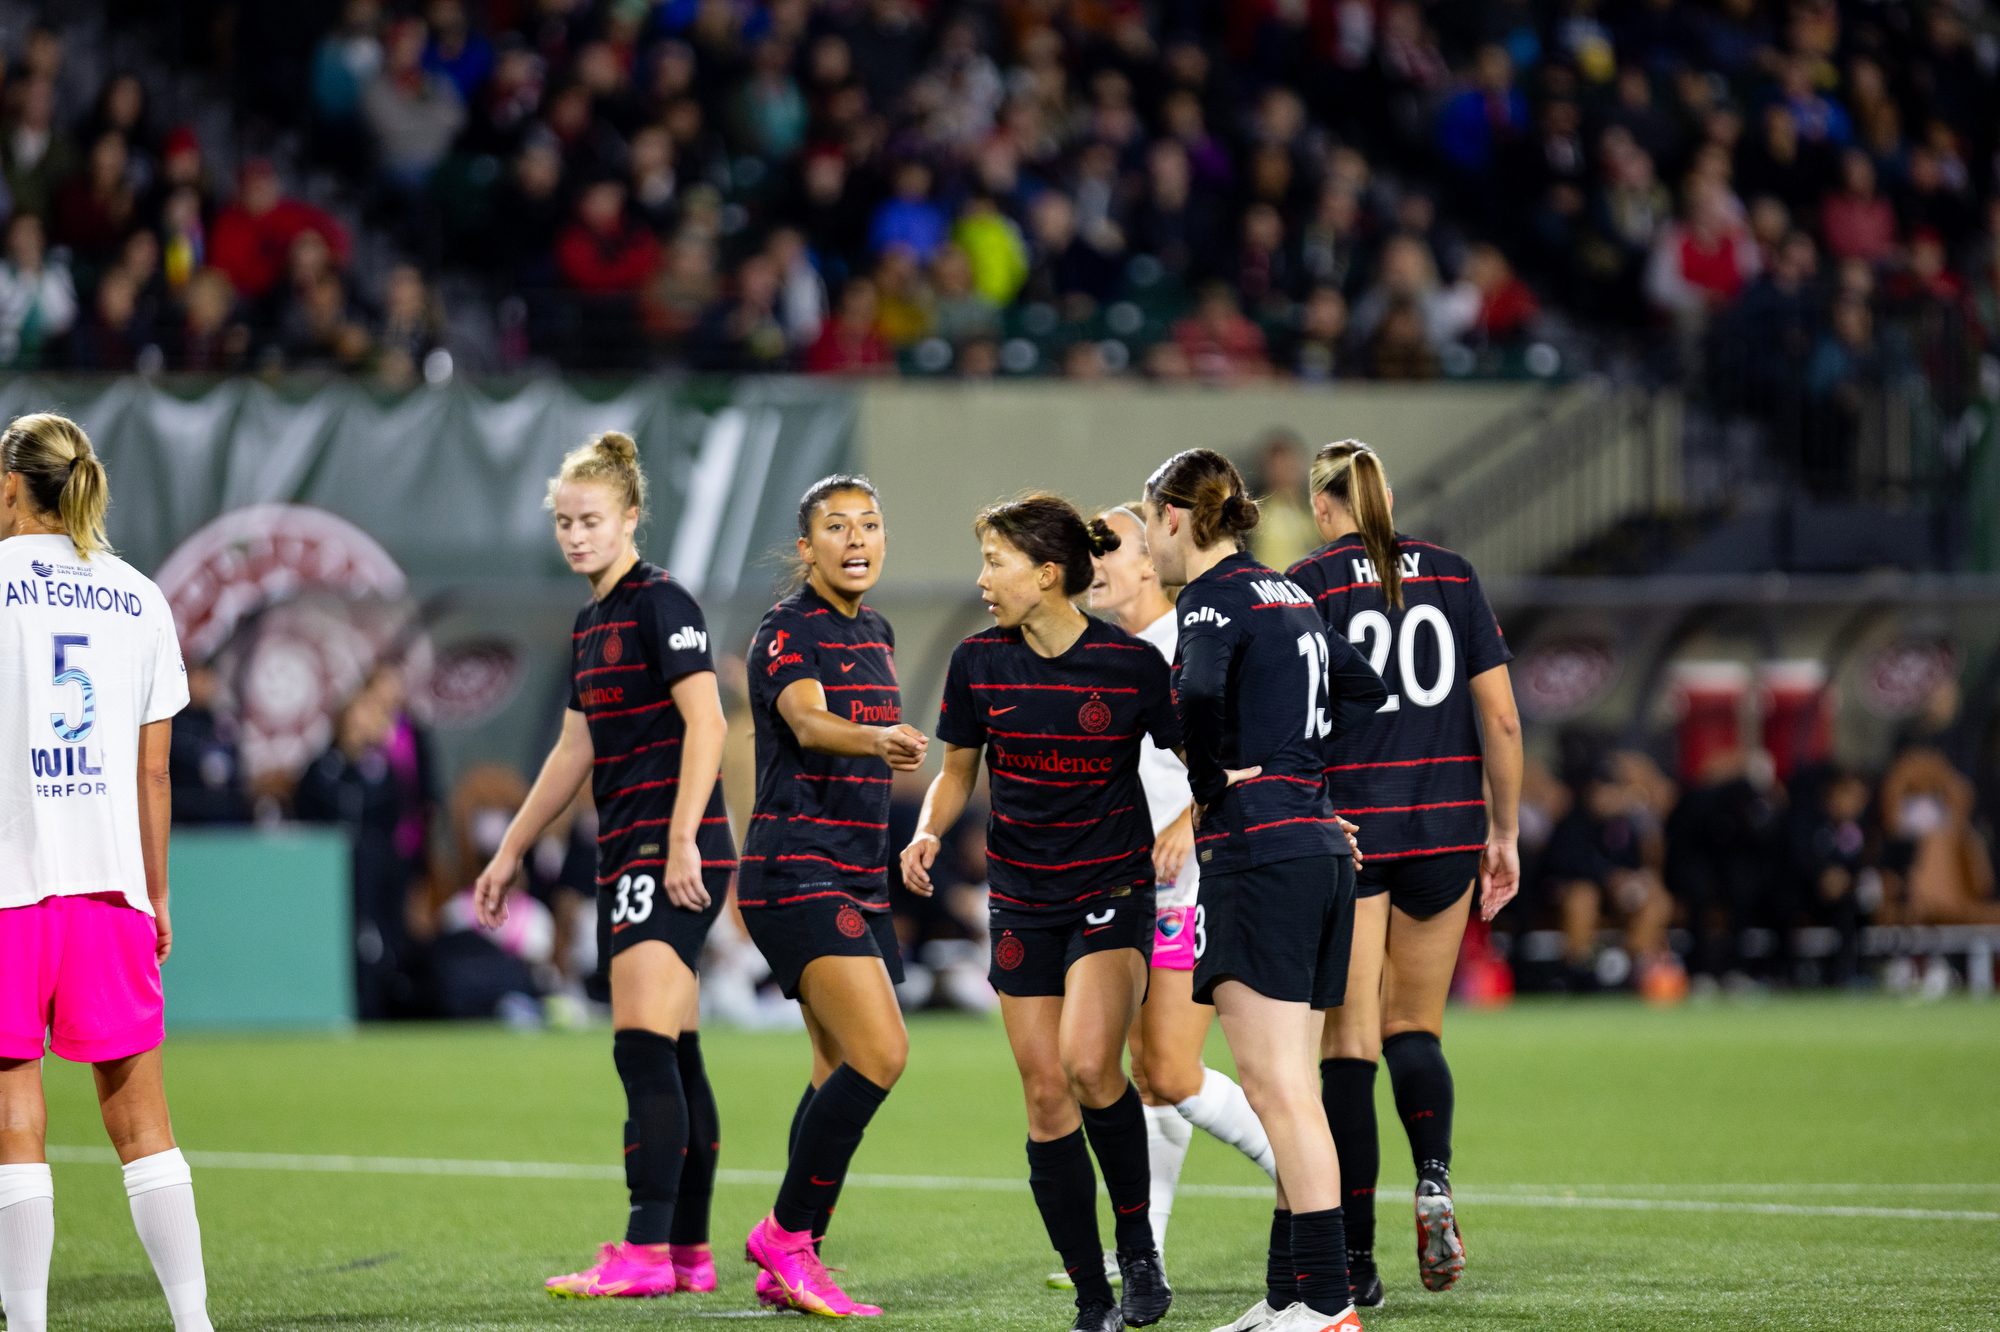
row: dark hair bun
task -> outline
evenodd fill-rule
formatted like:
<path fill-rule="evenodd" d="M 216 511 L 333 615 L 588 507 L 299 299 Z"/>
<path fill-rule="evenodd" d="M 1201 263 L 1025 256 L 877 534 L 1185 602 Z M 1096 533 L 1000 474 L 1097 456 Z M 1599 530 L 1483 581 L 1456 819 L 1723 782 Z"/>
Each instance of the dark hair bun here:
<path fill-rule="evenodd" d="M 1121 539 L 1104 518 L 1100 517 L 1090 521 L 1088 528 L 1092 553 L 1097 556 L 1102 556 L 1117 550 L 1121 545 Z"/>

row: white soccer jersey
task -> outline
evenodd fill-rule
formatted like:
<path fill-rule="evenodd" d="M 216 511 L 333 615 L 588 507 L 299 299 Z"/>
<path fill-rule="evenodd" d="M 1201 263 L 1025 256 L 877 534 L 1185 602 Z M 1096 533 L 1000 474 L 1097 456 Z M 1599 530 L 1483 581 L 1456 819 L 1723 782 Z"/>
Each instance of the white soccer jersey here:
<path fill-rule="evenodd" d="M 0 909 L 29 905 L 52 896 L 118 893 L 133 907 L 151 914 L 142 860 L 137 793 L 138 742 L 141 725 L 170 718 L 189 702 L 186 676 L 171 612 L 159 587 L 117 557 L 102 552 L 82 561 L 65 535 L 23 535 L 0 541 L 0 763 Z"/>
<path fill-rule="evenodd" d="M 1185 765 L 1170 751 L 1156 747 L 1149 737 L 1142 737 L 1140 774 L 1156 835 L 1188 808 L 1193 799 Z M 1171 886 L 1162 885 L 1157 890 L 1156 903 L 1159 908 L 1191 906 L 1196 900 L 1199 876 L 1197 857 L 1191 854 L 1185 860 L 1177 882 Z M 1135 635 L 1154 646 L 1171 665 L 1177 648 L 1178 624 L 1171 610 Z"/>

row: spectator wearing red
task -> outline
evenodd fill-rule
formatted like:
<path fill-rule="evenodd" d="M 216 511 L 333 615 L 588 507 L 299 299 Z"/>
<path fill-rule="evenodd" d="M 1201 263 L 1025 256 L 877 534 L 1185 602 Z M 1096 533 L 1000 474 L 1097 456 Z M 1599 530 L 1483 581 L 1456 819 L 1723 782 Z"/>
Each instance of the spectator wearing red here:
<path fill-rule="evenodd" d="M 1173 338 L 1196 376 L 1212 381 L 1226 382 L 1267 377 L 1271 373 L 1263 331 L 1240 312 L 1233 292 L 1224 284 L 1214 283 L 1204 287 L 1194 313 L 1173 325 Z"/>
<path fill-rule="evenodd" d="M 1673 317 L 1685 332 L 1699 329 L 1711 313 L 1735 301 L 1762 267 L 1756 241 L 1739 218 L 1725 189 L 1712 181 L 1697 181 L 1690 189 L 1684 220 L 1669 224 L 1660 234 L 1650 257 L 1646 279 L 1647 293 L 1656 306 Z"/>
<path fill-rule="evenodd" d="M 243 167 L 237 201 L 218 214 L 208 244 L 210 262 L 228 276 L 239 298 L 255 301 L 267 295 L 285 273 L 293 242 L 305 230 L 315 231 L 324 239 L 339 265 L 345 266 L 351 252 L 349 235 L 339 221 L 325 211 L 285 196 L 270 160 L 254 157 Z"/>
<path fill-rule="evenodd" d="M 658 262 L 658 242 L 649 229 L 629 220 L 625 214 L 625 188 L 622 182 L 613 179 L 594 182 L 583 193 L 577 205 L 575 221 L 559 236 L 556 249 L 557 267 L 566 285 L 578 292 L 595 296 L 635 292 L 649 280 Z"/>
<path fill-rule="evenodd" d="M 1478 338 L 1492 345 L 1510 344 L 1524 339 L 1532 323 L 1540 313 L 1539 304 L 1532 290 L 1515 272 L 1504 254 L 1494 245 L 1482 242 L 1472 246 L 1468 253 L 1462 279 L 1477 291 L 1480 300 L 1472 331 Z"/>
<path fill-rule="evenodd" d="M 874 284 L 865 278 L 851 279 L 842 290 L 838 314 L 826 324 L 819 337 L 807 353 L 806 369 L 813 374 L 870 375 L 894 371 L 892 350 L 877 329 L 879 304 Z"/>
<path fill-rule="evenodd" d="M 1828 195 L 1822 208 L 1822 227 L 1829 252 L 1839 258 L 1858 258 L 1877 265 L 1893 255 L 1897 238 L 1897 222 L 1892 204 L 1878 192 L 1874 164 L 1866 152 L 1850 148 L 1842 157 L 1841 189 Z"/>

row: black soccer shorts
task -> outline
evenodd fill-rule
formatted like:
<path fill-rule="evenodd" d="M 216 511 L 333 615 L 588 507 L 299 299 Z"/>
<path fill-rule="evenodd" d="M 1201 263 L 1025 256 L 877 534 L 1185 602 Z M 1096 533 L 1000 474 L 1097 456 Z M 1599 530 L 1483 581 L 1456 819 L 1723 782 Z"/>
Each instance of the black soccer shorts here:
<path fill-rule="evenodd" d="M 1065 992 L 1067 970 L 1086 955 L 1118 949 L 1135 948 L 1150 963 L 1155 929 L 1155 893 L 1147 888 L 1110 900 L 1068 923 L 1045 925 L 1004 924 L 997 918 L 991 923 L 989 980 L 998 992 L 1016 997 L 1061 997 Z M 1018 920 L 1011 912 L 1005 919 Z"/>
<path fill-rule="evenodd" d="M 1193 999 L 1213 1004 L 1215 988 L 1225 980 L 1238 980 L 1263 997 L 1289 1002 L 1308 1002 L 1316 1011 L 1340 1006 L 1344 999 L 1353 927 L 1354 875 L 1352 857 L 1319 855 L 1274 862 L 1241 872 L 1203 875 L 1198 893 Z"/>
<path fill-rule="evenodd" d="M 1467 893 L 1478 873 L 1482 852 L 1474 850 L 1387 860 L 1366 859 L 1356 876 L 1355 894 L 1358 899 L 1389 893 L 1392 905 L 1406 914 L 1421 919 L 1436 915 L 1455 905 Z"/>
<path fill-rule="evenodd" d="M 772 977 L 786 998 L 797 999 L 803 972 L 811 961 L 828 956 L 882 958 L 892 982 L 899 985 L 904 978 L 901 952 L 889 907 L 869 905 L 844 891 L 801 885 L 768 904 L 744 904 L 742 915 L 751 938 L 772 970 Z"/>
<path fill-rule="evenodd" d="M 707 936 L 726 899 L 731 876 L 729 869 L 706 869 L 701 876 L 710 898 L 709 907 L 696 912 L 674 906 L 659 886 L 657 869 L 643 868 L 635 872 L 624 872 L 598 887 L 596 895 L 599 968 L 608 976 L 610 958 L 639 942 L 656 939 L 673 947 L 691 972 L 697 972 Z"/>

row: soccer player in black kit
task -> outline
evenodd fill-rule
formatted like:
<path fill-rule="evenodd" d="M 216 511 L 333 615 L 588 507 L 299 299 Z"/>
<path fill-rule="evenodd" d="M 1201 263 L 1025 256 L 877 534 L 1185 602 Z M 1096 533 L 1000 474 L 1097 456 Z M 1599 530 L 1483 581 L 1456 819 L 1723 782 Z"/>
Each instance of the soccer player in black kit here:
<path fill-rule="evenodd" d="M 927 751 L 926 737 L 902 722 L 892 631 L 886 619 L 860 601 L 881 576 L 887 542 L 879 494 L 865 477 L 834 474 L 808 489 L 798 508 L 799 588 L 765 615 L 752 641 L 748 665 L 749 692 L 756 730 L 756 801 L 743 853 L 737 894 L 744 921 L 785 996 L 798 999 L 813 1045 L 813 1075 L 794 1118 L 788 1166 L 773 1209 L 749 1234 L 745 1256 L 760 1268 L 757 1289 L 762 1302 L 825 1316 L 878 1315 L 882 1309 L 848 1298 L 818 1259 L 818 1251 L 851 1159 L 870 1121 L 905 1067 L 909 1043 L 893 986 L 902 979 L 901 957 L 890 917 L 887 882 L 891 769 L 916 769 Z"/>
<path fill-rule="evenodd" d="M 1354 849 L 1328 798 L 1324 778 L 1330 742 L 1366 720 L 1387 696 L 1381 681 L 1341 638 L 1329 639 L 1307 593 L 1242 551 L 1241 538 L 1260 518 L 1233 464 L 1212 450 L 1177 453 L 1156 471 L 1146 486 L 1147 541 L 1161 582 L 1184 584 L 1175 607 L 1181 625 L 1173 678 L 1191 786 L 1199 813 L 1195 846 L 1202 873 L 1197 909 L 1194 999 L 1216 1006 L 1246 1093 L 1269 1137 L 1279 1171 L 1265 1299 L 1230 1326 L 1233 1332 L 1358 1332 L 1348 1284 L 1337 1157 L 1305 1053 L 1320 1029 L 1316 1010 L 1336 1008 L 1344 995 L 1352 924 Z"/>
<path fill-rule="evenodd" d="M 1463 1270 L 1464 1256 L 1449 1189 L 1454 1084 L 1440 1046 L 1445 1005 L 1476 878 L 1482 884 L 1481 915 L 1490 922 L 1518 888 L 1517 812 L 1523 760 L 1520 729 L 1506 663 L 1512 658 L 1470 563 L 1447 549 L 1395 533 L 1382 461 L 1368 445 L 1346 440 L 1321 448 L 1311 468 L 1314 515 L 1326 545 L 1290 570 L 1291 579 L 1312 594 L 1330 635 L 1351 641 L 1387 683 L 1391 696 L 1328 766 L 1334 806 L 1361 827 L 1369 855 L 1358 877 L 1353 946 L 1345 1005 L 1327 1015 L 1321 1046 L 1323 1099 L 1341 1162 L 1350 1270 L 1358 1304 L 1374 1307 L 1384 1299 L 1373 1255 L 1375 1187 L 1380 1163 L 1373 1088 L 1379 1059 L 1387 1059 L 1397 1113 L 1404 1122 L 1417 1172 L 1415 1207 L 1420 1275 L 1427 1290 L 1447 1290 Z"/>
<path fill-rule="evenodd" d="M 1155 922 L 1152 821 L 1139 774 L 1142 735 L 1165 749 L 1180 744 L 1166 664 L 1156 649 L 1114 625 L 1085 616 L 1073 603 L 1093 581 L 1092 556 L 1117 548 L 1118 538 L 1101 519 L 1088 526 L 1067 500 L 1037 494 L 982 511 L 975 524 L 983 561 L 978 585 L 996 625 L 962 641 L 949 664 L 938 732 L 947 749 L 901 863 L 905 883 L 924 891 L 941 841 L 972 795 L 983 750 L 991 778 L 988 844 L 991 972 L 1027 1102 L 1030 1184 L 1050 1237 L 1075 1287 L 1076 1332 L 1098 1332 L 1158 1322 L 1171 1302 L 1148 1214 L 1151 1185 L 1143 1104 L 1120 1062 L 1125 1039 L 1144 997 Z M 1113 1301 L 1098 1237 L 1093 1148 L 1114 1207 L 1124 1303 Z"/>
<path fill-rule="evenodd" d="M 701 608 L 681 585 L 639 557 L 633 538 L 645 512 L 646 484 L 630 437 L 608 431 L 568 454 L 548 491 L 559 545 L 571 568 L 591 581 L 593 600 L 578 613 L 572 638 L 572 689 L 561 733 L 499 848 L 474 885 L 476 914 L 487 929 L 505 922 L 507 895 L 521 881 L 521 857 L 589 779 L 599 818 L 597 896 L 601 939 L 608 940 L 615 1064 L 627 1095 L 624 1160 L 631 1205 L 624 1242 L 603 1244 L 596 1265 L 545 1283 L 559 1297 L 651 1296 L 716 1288 L 707 1230 L 718 1140 L 715 1106 L 699 1052 L 697 963 L 737 862 L 717 778 L 726 729 Z"/>

